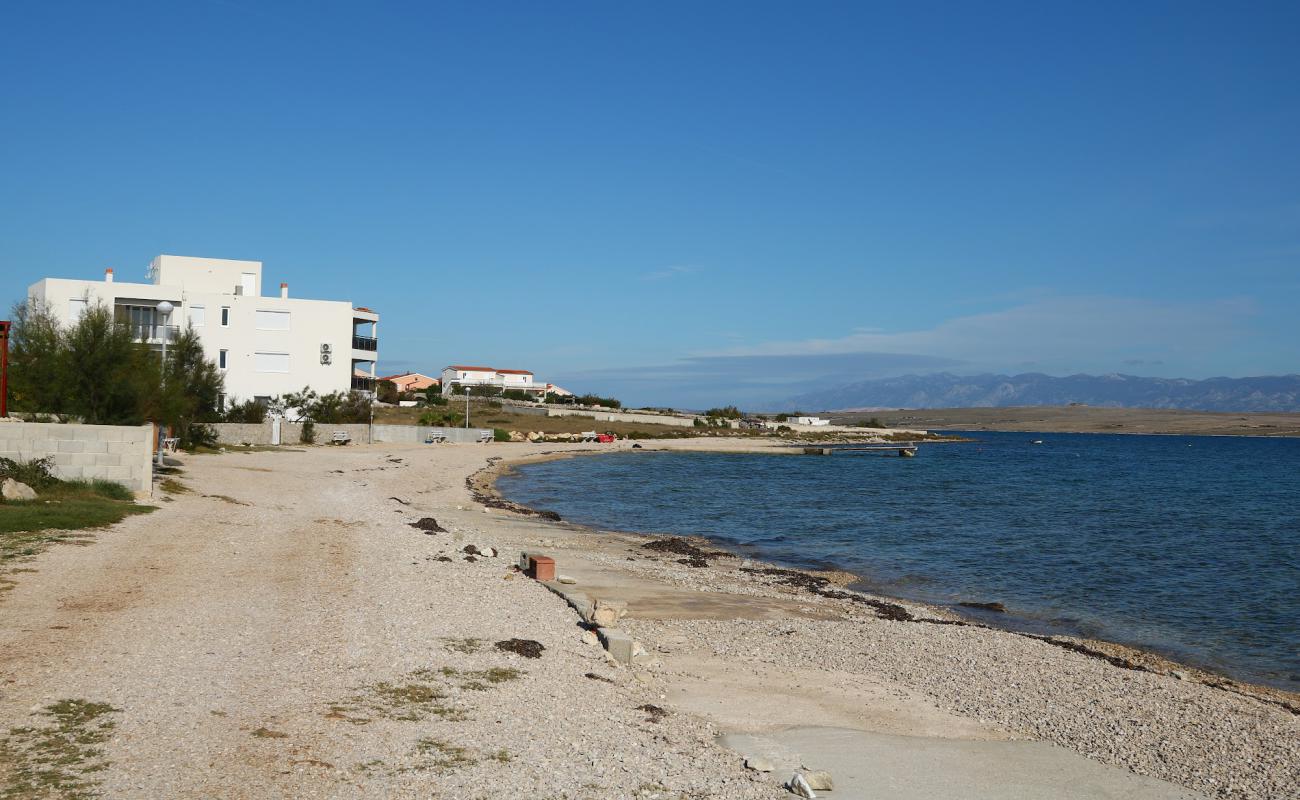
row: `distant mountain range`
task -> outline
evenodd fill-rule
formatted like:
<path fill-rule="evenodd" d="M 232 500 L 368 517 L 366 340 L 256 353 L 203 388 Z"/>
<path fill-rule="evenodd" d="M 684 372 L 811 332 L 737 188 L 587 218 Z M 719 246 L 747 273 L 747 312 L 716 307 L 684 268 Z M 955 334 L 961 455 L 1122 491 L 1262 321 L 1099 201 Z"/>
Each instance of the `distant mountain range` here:
<path fill-rule="evenodd" d="M 1083 404 L 1107 407 L 1129 407 L 1216 411 L 1300 411 L 1300 374 L 1239 378 L 1212 378 L 1201 380 L 1155 378 L 1116 374 L 1096 376 L 1080 374 L 1060 378 L 1034 372 L 1012 376 L 989 374 L 969 376 L 937 373 L 868 380 L 799 395 L 784 403 L 785 410 L 821 411 L 857 408 L 920 408 L 989 407 Z"/>

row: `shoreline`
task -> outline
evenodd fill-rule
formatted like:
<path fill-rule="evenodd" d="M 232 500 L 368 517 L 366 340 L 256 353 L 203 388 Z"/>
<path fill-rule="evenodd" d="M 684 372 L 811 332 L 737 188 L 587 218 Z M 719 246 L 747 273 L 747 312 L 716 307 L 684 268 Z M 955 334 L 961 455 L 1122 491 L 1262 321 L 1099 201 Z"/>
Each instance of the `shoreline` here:
<path fill-rule="evenodd" d="M 1002 631 L 1075 651 L 1125 669 L 1169 675 L 1179 674 L 1208 687 L 1256 699 L 1300 716 L 1300 692 L 1234 677 L 1209 667 L 1178 659 L 1161 652 L 1112 641 L 1067 633 L 1039 633 L 1028 629 L 1034 620 L 1006 614 L 1006 625 L 999 625 L 993 612 L 980 615 L 918 599 L 890 595 L 876 590 L 863 575 L 832 565 L 821 567 L 785 563 L 739 551 L 730 543 L 703 536 L 678 532 L 650 533 L 619 529 L 605 529 L 561 519 L 559 513 L 546 509 L 534 509 L 506 498 L 496 485 L 497 480 L 522 465 L 587 456 L 608 455 L 623 450 L 575 451 L 547 451 L 514 458 L 500 458 L 465 478 L 474 503 L 563 525 L 566 530 L 598 535 L 617 535 L 647 542 L 678 539 L 728 552 L 731 556 L 772 569 L 807 574 L 832 580 L 838 587 L 898 609 L 904 603 L 925 609 L 926 617 L 900 620 Z M 643 452 L 681 452 L 786 455 L 784 446 L 772 445 L 733 449 L 681 446 L 643 447 Z M 1130 435 L 1165 435 L 1134 433 Z"/>

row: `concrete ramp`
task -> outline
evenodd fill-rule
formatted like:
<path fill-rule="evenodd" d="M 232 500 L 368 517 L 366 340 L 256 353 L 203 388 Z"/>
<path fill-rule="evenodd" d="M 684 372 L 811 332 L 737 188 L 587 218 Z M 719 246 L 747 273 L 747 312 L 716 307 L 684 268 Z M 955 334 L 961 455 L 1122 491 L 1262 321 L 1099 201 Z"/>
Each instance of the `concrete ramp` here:
<path fill-rule="evenodd" d="M 774 782 L 788 780 L 794 768 L 801 764 L 811 769 L 828 771 L 834 779 L 835 791 L 817 794 L 835 800 L 1105 800 L 1207 800 L 1203 796 L 1162 780 L 1136 775 L 1126 770 L 1098 763 L 1052 743 L 1037 741 L 992 741 L 902 736 L 839 728 L 801 727 L 761 735 L 729 734 L 721 738 L 722 744 L 746 757 L 763 757 L 778 768 L 772 775 Z"/>

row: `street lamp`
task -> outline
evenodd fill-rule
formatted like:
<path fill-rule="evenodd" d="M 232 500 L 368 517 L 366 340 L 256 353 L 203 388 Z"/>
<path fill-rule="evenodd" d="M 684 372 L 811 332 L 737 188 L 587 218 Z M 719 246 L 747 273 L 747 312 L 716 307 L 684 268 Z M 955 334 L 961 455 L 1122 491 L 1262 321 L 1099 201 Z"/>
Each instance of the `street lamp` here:
<path fill-rule="evenodd" d="M 168 336 L 168 320 L 175 306 L 168 301 L 164 300 L 158 304 L 157 311 L 161 314 L 163 322 L 161 327 L 162 351 L 161 387 L 165 394 L 166 369 L 166 348 Z M 159 427 L 159 435 L 157 457 L 157 467 L 164 467 L 163 426 L 160 418 Z"/>
<path fill-rule="evenodd" d="M 467 430 L 470 426 L 470 387 L 466 385 L 465 390 L 466 403 L 465 426 Z"/>

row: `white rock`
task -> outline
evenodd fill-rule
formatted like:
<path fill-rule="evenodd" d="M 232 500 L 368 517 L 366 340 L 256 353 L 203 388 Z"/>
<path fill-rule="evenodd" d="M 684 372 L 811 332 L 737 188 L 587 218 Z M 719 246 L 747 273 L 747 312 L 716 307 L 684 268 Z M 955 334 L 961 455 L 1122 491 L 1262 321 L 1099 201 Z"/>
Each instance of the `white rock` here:
<path fill-rule="evenodd" d="M 599 646 L 600 643 L 599 638 L 595 631 L 588 630 L 583 633 L 582 638 L 584 644 Z"/>
<path fill-rule="evenodd" d="M 832 791 L 834 787 L 832 776 L 827 771 L 808 771 L 803 776 L 812 790 L 819 791 Z"/>
<path fill-rule="evenodd" d="M 577 584 L 577 580 L 570 576 L 561 574 L 557 576 L 558 582 L 562 584 L 571 585 Z"/>
<path fill-rule="evenodd" d="M 36 492 L 29 486 L 10 478 L 6 478 L 0 488 L 0 493 L 6 501 L 26 501 L 35 500 L 37 496 Z"/>
<path fill-rule="evenodd" d="M 818 797 L 803 775 L 799 773 L 795 773 L 788 783 L 786 788 L 791 792 L 797 796 L 811 799 Z"/>

